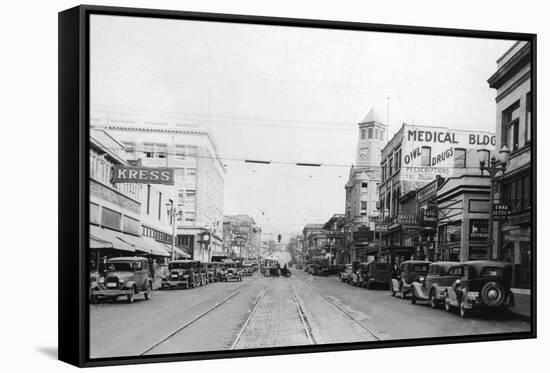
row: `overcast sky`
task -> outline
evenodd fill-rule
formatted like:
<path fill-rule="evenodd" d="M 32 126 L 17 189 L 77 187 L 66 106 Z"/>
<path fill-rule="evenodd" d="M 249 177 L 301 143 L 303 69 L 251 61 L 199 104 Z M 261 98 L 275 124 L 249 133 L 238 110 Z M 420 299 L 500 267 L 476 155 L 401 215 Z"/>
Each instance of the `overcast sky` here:
<path fill-rule="evenodd" d="M 487 79 L 496 69 L 496 61 L 514 42 L 508 41 L 282 27 L 92 15 L 91 23 L 91 103 L 94 118 L 119 113 L 145 119 L 172 119 L 207 128 L 212 132 L 221 158 L 270 160 L 278 163 L 267 165 L 252 165 L 226 159 L 227 171 L 225 181 L 224 214 L 250 214 L 268 234 L 299 232 L 306 223 L 321 223 L 327 221 L 333 213 L 344 213 L 345 193 L 344 186 L 349 174 L 349 167 L 355 160 L 355 148 L 358 136 L 357 125 L 373 106 L 384 122 L 389 115 L 390 137 L 404 122 L 462 129 L 495 130 L 495 91 L 488 87 Z M 284 163 L 311 162 L 325 164 L 319 168 L 306 168 Z"/>

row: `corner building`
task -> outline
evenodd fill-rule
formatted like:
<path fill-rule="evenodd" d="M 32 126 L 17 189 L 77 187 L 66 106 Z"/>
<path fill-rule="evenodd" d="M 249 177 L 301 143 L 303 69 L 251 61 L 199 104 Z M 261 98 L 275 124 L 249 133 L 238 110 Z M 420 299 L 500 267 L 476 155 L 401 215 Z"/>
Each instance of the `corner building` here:
<path fill-rule="evenodd" d="M 176 197 L 169 201 L 182 209 L 182 216 L 176 221 L 177 230 L 177 246 L 186 248 L 194 260 L 210 261 L 213 252 L 223 252 L 223 200 L 225 167 L 219 158 L 214 140 L 206 129 L 182 124 L 109 117 L 109 118 L 92 120 L 94 125 L 103 127 L 106 131 L 121 141 L 124 146 L 126 160 L 137 162 L 146 167 L 167 167 L 174 168 L 175 185 L 171 187 Z M 153 207 L 161 209 L 168 200 L 158 192 L 154 195 L 149 188 L 146 192 L 145 209 L 148 215 Z M 208 246 L 202 242 L 200 237 L 203 232 L 211 233 L 211 241 Z M 155 202 L 167 200 L 163 203 Z"/>
<path fill-rule="evenodd" d="M 489 87 L 496 89 L 496 130 L 497 150 L 505 144 L 511 152 L 504 175 L 499 175 L 495 198 L 510 209 L 510 214 L 507 219 L 496 221 L 494 242 L 496 243 L 498 259 L 512 263 L 514 267 L 513 278 L 513 286 L 527 290 L 531 289 L 532 265 L 532 227 L 533 221 L 532 198 L 534 186 L 532 171 L 532 150 L 534 146 L 533 137 L 531 79 L 531 61 L 532 57 L 530 42 L 520 41 L 515 44 L 497 60 L 497 71 L 488 79 Z"/>

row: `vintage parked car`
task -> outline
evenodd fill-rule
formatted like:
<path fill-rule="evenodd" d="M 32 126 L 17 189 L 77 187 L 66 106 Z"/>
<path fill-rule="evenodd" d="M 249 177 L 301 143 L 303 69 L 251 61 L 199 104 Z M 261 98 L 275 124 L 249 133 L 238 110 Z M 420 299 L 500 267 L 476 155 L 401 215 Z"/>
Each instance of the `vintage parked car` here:
<path fill-rule="evenodd" d="M 253 272 L 253 269 L 252 264 L 244 264 L 242 268 L 242 276 L 252 276 Z"/>
<path fill-rule="evenodd" d="M 323 267 L 319 264 L 311 264 L 308 268 L 308 272 L 311 274 L 316 276 L 319 275 Z"/>
<path fill-rule="evenodd" d="M 467 317 L 469 313 L 473 311 L 490 310 L 505 310 L 514 306 L 514 298 L 511 290 L 512 266 L 510 263 L 494 261 L 470 261 L 459 264 L 459 277 L 452 285 L 447 288 L 447 296 L 445 300 L 445 309 L 450 312 L 454 308 L 458 308 L 461 317 Z"/>
<path fill-rule="evenodd" d="M 387 288 L 389 286 L 391 278 L 390 273 L 390 264 L 388 263 L 372 261 L 365 266 L 360 267 L 359 281 L 359 285 L 370 289 L 374 286 L 382 286 Z"/>
<path fill-rule="evenodd" d="M 351 277 L 353 272 L 353 266 L 352 264 L 349 264 L 345 265 L 342 271 L 341 273 L 340 271 L 340 278 L 341 282 L 345 282 L 348 283 L 351 281 Z"/>
<path fill-rule="evenodd" d="M 318 274 L 320 276 L 326 276 L 339 275 L 342 270 L 342 266 L 338 265 L 335 265 L 331 266 L 325 266 L 321 268 Z"/>
<path fill-rule="evenodd" d="M 229 261 L 223 263 L 223 270 L 222 281 L 226 282 L 232 280 L 242 281 L 242 271 L 241 262 L 235 261 Z"/>
<path fill-rule="evenodd" d="M 402 262 L 400 266 L 399 266 L 397 279 L 392 279 L 390 289 L 392 296 L 394 296 L 398 291 L 400 294 L 402 299 L 405 299 L 407 295 L 412 289 L 412 283 L 419 280 L 422 277 L 426 276 L 428 271 L 429 261 L 421 261 L 411 260 Z"/>
<path fill-rule="evenodd" d="M 452 285 L 460 276 L 461 270 L 460 262 L 447 262 L 441 261 L 439 262 L 434 262 L 429 265 L 428 272 L 425 278 L 423 277 L 418 278 L 418 281 L 413 282 L 411 293 L 411 302 L 414 304 L 420 301 L 429 301 L 429 303 L 432 308 L 436 308 L 444 303 L 447 292 L 447 287 Z"/>
<path fill-rule="evenodd" d="M 153 281 L 150 275 L 148 259 L 141 257 L 120 257 L 108 259 L 106 263 L 106 270 L 103 276 L 99 277 L 91 291 L 91 299 L 92 303 L 98 303 L 100 299 L 107 298 L 115 299 L 121 296 L 126 296 L 128 303 L 133 303 L 135 294 L 143 294 L 145 299 L 150 299 L 152 292 L 152 285 Z"/>
<path fill-rule="evenodd" d="M 193 288 L 200 285 L 202 282 L 203 275 L 201 275 L 201 265 L 199 260 L 175 260 L 168 263 L 169 274 L 161 279 L 161 287 L 164 289 L 169 289 L 181 287 L 188 288 Z"/>

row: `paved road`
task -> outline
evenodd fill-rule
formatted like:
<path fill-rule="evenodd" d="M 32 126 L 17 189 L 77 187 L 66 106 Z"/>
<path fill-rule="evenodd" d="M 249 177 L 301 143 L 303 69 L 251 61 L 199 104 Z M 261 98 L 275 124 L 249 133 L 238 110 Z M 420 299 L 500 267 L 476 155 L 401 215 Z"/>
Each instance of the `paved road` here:
<path fill-rule="evenodd" d="M 392 297 L 388 291 L 356 288 L 340 282 L 334 277 L 314 277 L 295 269 L 291 278 L 265 278 L 258 275 L 251 278 L 244 278 L 242 282 L 218 283 L 187 290 L 155 291 L 151 300 L 137 300 L 132 305 L 121 301 L 90 306 L 91 335 L 90 352 L 91 358 L 153 354 L 317 344 L 393 339 L 525 331 L 529 330 L 531 324 L 511 316 L 474 316 L 465 320 L 441 310 L 434 310 L 425 305 L 412 305 L 410 301 Z"/>

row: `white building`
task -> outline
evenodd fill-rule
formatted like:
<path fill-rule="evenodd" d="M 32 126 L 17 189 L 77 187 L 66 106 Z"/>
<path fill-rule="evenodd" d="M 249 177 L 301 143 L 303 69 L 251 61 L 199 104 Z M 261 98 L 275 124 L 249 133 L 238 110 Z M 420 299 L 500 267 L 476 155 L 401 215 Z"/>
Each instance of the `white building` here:
<path fill-rule="evenodd" d="M 381 178 L 380 166 L 381 152 L 384 145 L 386 127 L 381 121 L 375 110 L 371 109 L 364 119 L 358 124 L 359 132 L 356 154 L 356 163 L 350 170 L 349 178 L 346 185 L 345 226 L 346 238 L 345 242 L 348 256 L 344 261 L 356 261 L 363 254 L 368 245 L 368 236 L 358 231 L 362 228 L 363 232 L 367 228 L 375 230 L 370 218 L 377 214 L 378 189 Z"/>
<path fill-rule="evenodd" d="M 176 196 L 172 200 L 183 213 L 177 222 L 177 244 L 188 249 L 193 258 L 203 261 L 210 261 L 212 251 L 222 251 L 222 241 L 223 201 L 225 168 L 218 156 L 216 146 L 211 136 L 206 129 L 181 125 L 174 123 L 144 121 L 124 118 L 114 119 L 110 117 L 105 119 L 93 119 L 92 124 L 97 127 L 102 127 L 125 146 L 125 159 L 139 161 L 144 167 L 167 167 L 174 168 L 175 185 L 170 187 Z M 144 205 L 146 216 L 158 214 L 160 210 L 165 210 L 166 198 L 160 191 L 153 195 L 147 190 Z M 213 233 L 210 246 L 202 244 L 200 234 L 206 231 Z M 144 218 L 144 224 L 148 223 Z"/>

